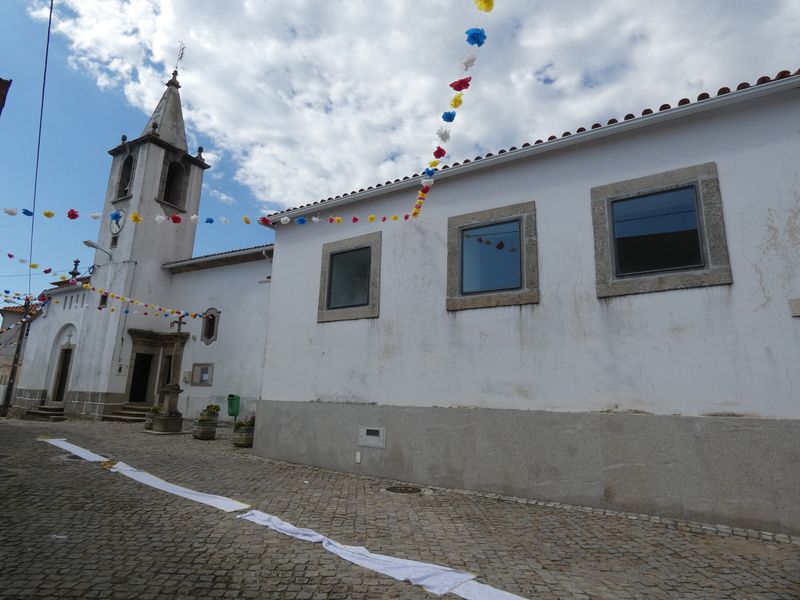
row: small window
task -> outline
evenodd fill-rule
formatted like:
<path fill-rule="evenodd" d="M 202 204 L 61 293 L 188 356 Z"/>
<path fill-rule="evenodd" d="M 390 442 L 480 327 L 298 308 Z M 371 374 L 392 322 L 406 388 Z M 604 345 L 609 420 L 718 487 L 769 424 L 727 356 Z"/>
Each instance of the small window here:
<path fill-rule="evenodd" d="M 133 163 L 133 155 L 128 155 L 125 159 L 121 168 L 118 185 L 117 198 L 123 198 L 130 195 L 130 186 L 132 177 Z"/>
<path fill-rule="evenodd" d="M 208 345 L 215 341 L 218 336 L 220 311 L 214 308 L 209 308 L 203 315 L 203 321 L 201 335 L 201 341 Z"/>
<path fill-rule="evenodd" d="M 446 310 L 460 310 L 539 303 L 537 241 L 536 232 L 535 205 L 532 201 L 452 217 L 448 218 L 447 291 Z"/>
<path fill-rule="evenodd" d="M 118 243 L 118 235 L 112 235 L 110 242 L 110 246 L 109 244 L 110 249 L 116 248 Z"/>
<path fill-rule="evenodd" d="M 327 309 L 336 309 L 363 306 L 369 304 L 370 262 L 371 249 L 366 247 L 330 255 L 329 285 Z"/>
<path fill-rule="evenodd" d="M 107 306 L 108 296 L 107 294 L 102 294 L 100 297 L 98 306 L 102 308 Z"/>
<path fill-rule="evenodd" d="M 591 188 L 591 194 L 598 298 L 732 283 L 722 210 L 722 203 L 716 164 L 709 163 Z"/>
<path fill-rule="evenodd" d="M 213 374 L 214 364 L 194 364 L 192 368 L 192 375 L 191 384 L 194 386 L 211 386 L 213 382 Z"/>
<path fill-rule="evenodd" d="M 467 294 L 506 290 L 519 289 L 521 285 L 520 222 L 517 220 L 462 230 L 461 267 L 461 294 Z"/>
<path fill-rule="evenodd" d="M 381 231 L 330 243 L 323 244 L 318 311 L 318 322 L 324 322 L 368 318 L 377 318 L 379 314 L 381 245 Z"/>

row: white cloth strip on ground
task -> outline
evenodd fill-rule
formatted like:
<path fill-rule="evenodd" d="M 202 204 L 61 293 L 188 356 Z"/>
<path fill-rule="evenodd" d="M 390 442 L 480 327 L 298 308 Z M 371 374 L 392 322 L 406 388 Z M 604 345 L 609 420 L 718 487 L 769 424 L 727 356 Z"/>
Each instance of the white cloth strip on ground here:
<path fill-rule="evenodd" d="M 401 581 L 408 581 L 436 595 L 442 595 L 451 592 L 466 600 L 525 600 L 520 597 L 474 581 L 475 575 L 438 565 L 372 553 L 364 547 L 352 546 L 340 544 L 311 529 L 300 528 L 262 511 L 252 510 L 238 517 L 269 528 L 298 540 L 322 544 L 326 550 L 350 562 Z M 224 497 L 195 491 L 172 483 L 118 461 L 111 470 L 151 487 L 229 512 L 247 509 L 249 505 Z M 49 443 L 92 462 L 104 462 L 106 458 L 61 439 L 44 439 Z"/>
<path fill-rule="evenodd" d="M 131 467 L 124 463 L 118 463 L 110 470 L 122 474 L 134 480 L 154 488 L 204 504 L 217 508 L 226 512 L 232 512 L 246 509 L 251 506 L 228 498 L 199 492 L 180 486 L 172 484 L 146 472 Z"/>
<path fill-rule="evenodd" d="M 373 553 L 362 547 L 342 545 L 326 537 L 323 543 L 323 547 L 330 552 L 350 562 L 379 573 L 386 575 L 400 581 L 407 580 L 437 595 L 443 595 L 465 582 L 474 579 L 475 575 L 455 570 L 447 567 Z"/>
<path fill-rule="evenodd" d="M 466 600 L 525 600 L 524 598 L 492 587 L 488 585 L 472 580 L 463 583 L 450 590 L 450 593 L 454 594 Z"/>
<path fill-rule="evenodd" d="M 300 528 L 286 522 L 275 516 L 256 510 L 252 510 L 237 517 L 256 523 L 293 538 L 314 543 L 321 543 L 325 549 L 343 559 L 368 569 L 388 576 L 400 581 L 406 580 L 437 595 L 443 595 L 455 587 L 474 578 L 474 575 L 437 565 L 372 553 L 363 547 L 342 545 L 313 530 Z"/>
<path fill-rule="evenodd" d="M 95 462 L 102 462 L 107 460 L 106 458 L 68 442 L 64 439 L 43 439 L 43 441 L 67 451 L 88 461 Z"/>
<path fill-rule="evenodd" d="M 256 510 L 252 510 L 244 514 L 238 516 L 237 518 L 241 518 L 272 529 L 278 532 L 300 540 L 315 543 L 321 543 L 326 537 L 310 529 L 299 528 L 278 518 L 278 517 Z"/>

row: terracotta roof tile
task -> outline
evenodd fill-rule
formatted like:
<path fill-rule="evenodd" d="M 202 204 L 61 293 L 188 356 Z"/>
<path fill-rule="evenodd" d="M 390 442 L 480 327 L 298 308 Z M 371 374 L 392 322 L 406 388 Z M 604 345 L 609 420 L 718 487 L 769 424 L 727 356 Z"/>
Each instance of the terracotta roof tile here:
<path fill-rule="evenodd" d="M 344 194 L 277 212 L 270 216 L 289 214 L 298 210 L 317 205 L 322 205 L 333 200 L 386 186 L 422 176 L 414 172 L 413 175 L 394 180 L 381 183 Z M 800 76 L 800 68 L 793 73 L 788 70 L 782 70 L 773 77 L 765 76 L 759 77 L 755 84 L 744 82 L 739 83 L 733 92 L 729 87 L 722 87 L 717 91 L 716 96 L 722 96 L 745 90 L 755 85 L 758 86 L 791 77 Z M 446 170 L 453 167 L 469 164 L 471 162 L 494 156 L 490 151 L 482 156 L 477 156 L 472 159 L 464 159 L 460 162 L 455 162 L 450 165 L 442 165 L 436 170 Z M 659 106 L 658 112 L 663 112 L 693 104 L 689 98 L 684 97 L 678 100 L 675 107 L 668 103 L 664 103 Z M 634 113 L 628 113 L 623 117 L 623 121 L 629 121 L 654 114 L 654 110 L 650 108 L 644 108 L 641 113 L 641 117 L 636 117 Z M 514 146 L 496 151 L 496 154 L 512 153 L 517 150 L 531 147 L 531 142 L 525 142 L 518 147 Z M 605 126 L 600 123 L 593 123 L 589 129 L 593 130 L 618 124 L 619 120 L 615 118 L 610 118 Z M 546 142 L 542 139 L 535 139 L 534 145 L 553 142 L 560 139 L 557 135 L 549 135 Z M 696 103 L 710 99 L 712 95 L 706 91 L 697 95 Z M 585 133 L 588 129 L 582 126 L 575 129 L 575 134 Z M 569 130 L 561 133 L 561 139 L 574 135 Z"/>

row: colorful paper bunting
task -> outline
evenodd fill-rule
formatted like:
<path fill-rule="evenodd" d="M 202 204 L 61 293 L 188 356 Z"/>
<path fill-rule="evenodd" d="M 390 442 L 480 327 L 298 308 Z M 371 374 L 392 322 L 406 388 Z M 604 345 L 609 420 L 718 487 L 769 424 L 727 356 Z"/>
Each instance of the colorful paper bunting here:
<path fill-rule="evenodd" d="M 481 28 L 471 28 L 467 30 L 466 29 L 465 33 L 467 37 L 466 40 L 468 44 L 473 45 L 480 47 L 484 44 L 487 38 L 485 31 Z"/>

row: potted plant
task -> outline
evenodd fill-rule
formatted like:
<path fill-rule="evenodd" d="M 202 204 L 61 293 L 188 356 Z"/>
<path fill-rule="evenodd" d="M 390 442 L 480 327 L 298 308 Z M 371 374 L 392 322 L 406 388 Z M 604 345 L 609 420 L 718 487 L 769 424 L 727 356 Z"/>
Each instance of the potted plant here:
<path fill-rule="evenodd" d="M 205 415 L 209 421 L 217 422 L 220 410 L 220 406 L 215 404 L 208 404 L 204 410 L 200 414 L 201 416 Z"/>
<path fill-rule="evenodd" d="M 216 435 L 216 429 L 217 423 L 216 418 L 212 418 L 203 411 L 193 423 L 192 431 L 192 435 L 195 439 L 206 440 L 214 440 Z"/>
<path fill-rule="evenodd" d="M 250 415 L 247 419 L 234 423 L 233 440 L 233 444 L 238 447 L 252 447 L 254 435 L 255 415 Z"/>
<path fill-rule="evenodd" d="M 144 426 L 145 430 L 153 430 L 153 425 L 154 417 L 161 413 L 162 407 L 159 405 L 153 405 L 150 409 L 145 416 L 145 424 Z"/>

